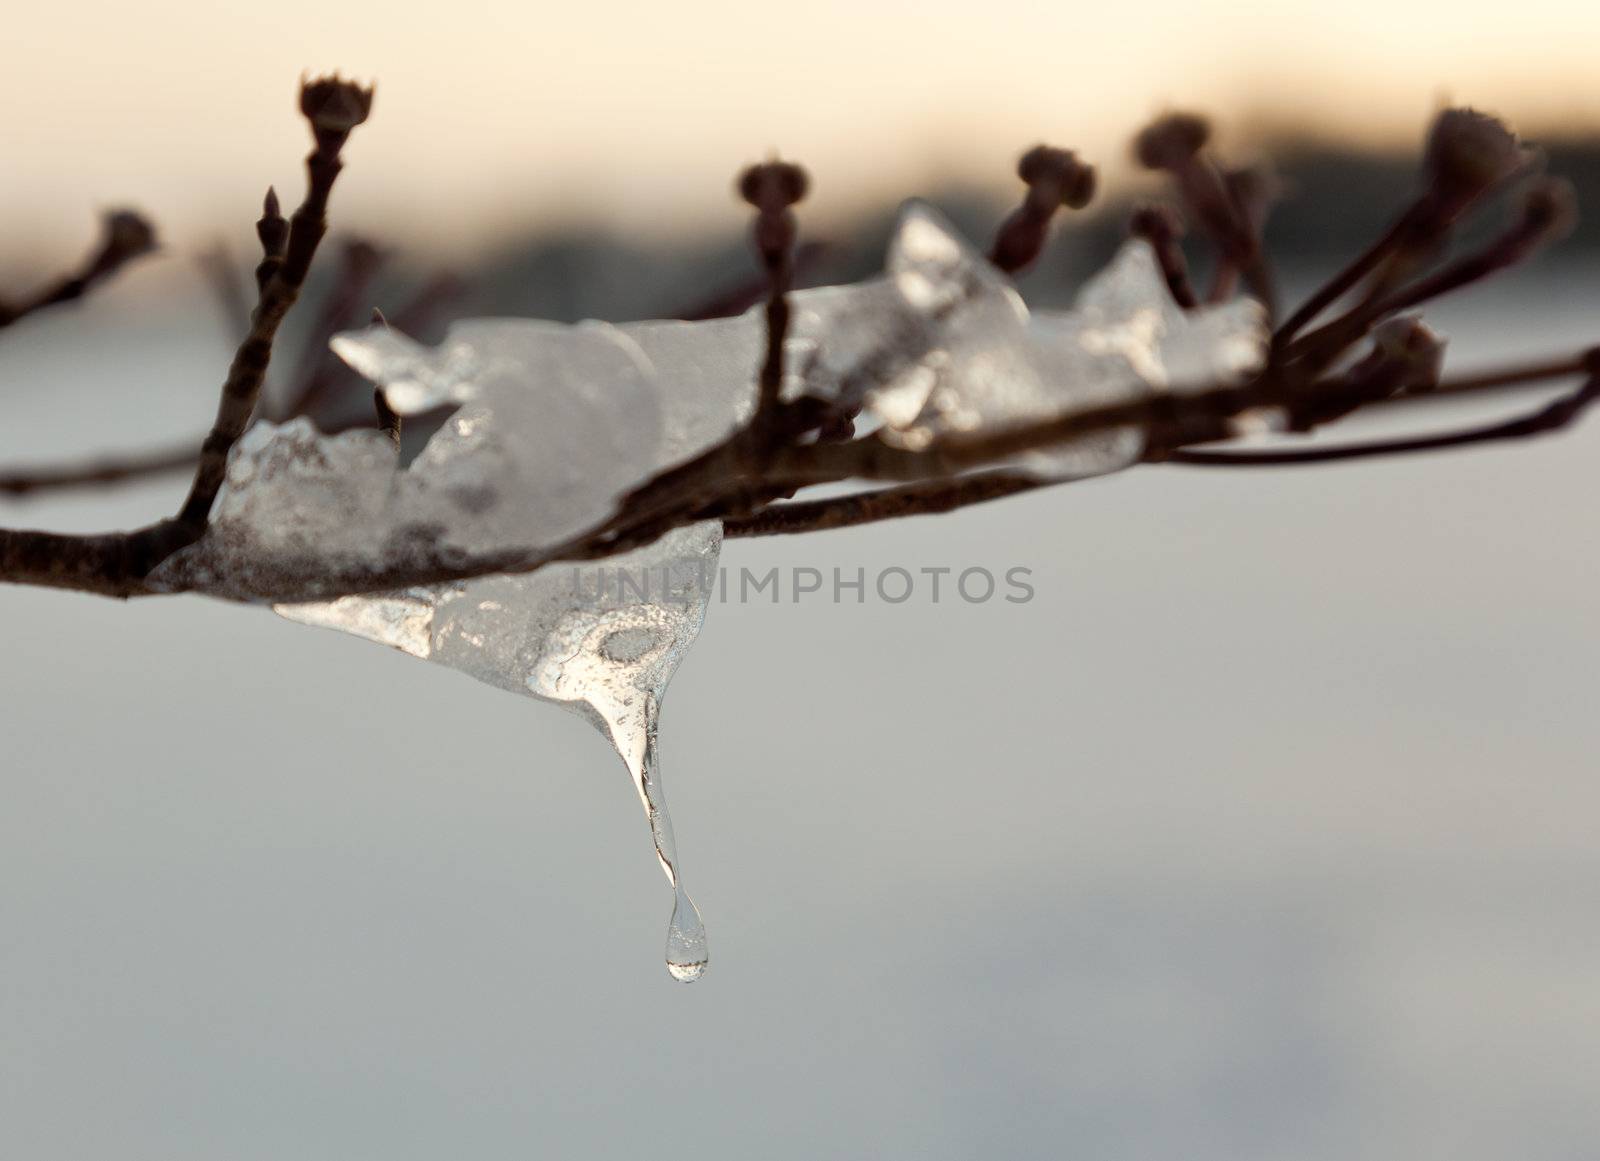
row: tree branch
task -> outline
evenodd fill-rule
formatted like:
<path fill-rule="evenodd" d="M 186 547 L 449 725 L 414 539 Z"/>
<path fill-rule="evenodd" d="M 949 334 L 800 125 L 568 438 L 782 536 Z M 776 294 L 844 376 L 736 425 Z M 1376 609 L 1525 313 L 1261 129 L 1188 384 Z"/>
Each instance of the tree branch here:
<path fill-rule="evenodd" d="M 249 332 L 237 350 L 222 391 L 215 424 L 202 445 L 191 491 L 176 517 L 129 532 L 96 536 L 74 536 L 30 530 L 0 530 L 0 574 L 5 580 L 123 596 L 150 592 L 143 579 L 167 556 L 197 541 L 206 529 L 210 509 L 223 480 L 228 453 L 249 422 L 258 399 L 279 325 L 297 298 L 326 227 L 327 200 L 342 165 L 338 156 L 352 129 L 367 119 L 373 91 L 332 77 L 301 84 L 300 107 L 312 129 L 316 145 L 307 159 L 307 194 L 283 235 L 274 194 L 270 189 L 258 228 L 265 256 L 257 271 L 260 293 Z"/>
<path fill-rule="evenodd" d="M 1468 259 L 1401 290 L 1385 280 L 1346 316 L 1301 339 L 1315 346 L 1314 358 L 1281 346 L 1253 378 L 1074 408 L 1002 429 L 947 434 L 922 447 L 901 446 L 880 432 L 853 438 L 849 414 L 816 399 L 782 401 L 783 352 L 795 230 L 792 208 L 806 185 L 799 168 L 775 162 L 748 170 L 740 190 L 758 211 L 753 234 L 768 277 L 768 324 L 755 419 L 722 443 L 639 484 L 602 523 L 559 545 L 511 546 L 469 557 L 427 540 L 385 563 L 340 566 L 320 556 L 227 561 L 228 577 L 166 569 L 161 592 L 195 590 L 268 601 L 304 600 L 460 581 L 483 575 L 531 571 L 555 560 L 596 560 L 647 544 L 674 528 L 706 519 L 722 519 L 729 536 L 759 536 L 845 527 L 898 517 L 951 510 L 1055 483 L 1018 472 L 1014 457 L 1117 429 L 1137 429 L 1149 461 L 1211 464 L 1316 462 L 1418 451 L 1543 434 L 1569 426 L 1600 394 L 1600 355 L 1594 351 L 1440 381 L 1440 343 L 1414 319 L 1383 316 L 1422 297 L 1466 283 L 1521 257 L 1563 214 L 1533 209 L 1486 259 Z M 301 105 L 316 134 L 304 203 L 285 224 L 270 196 L 261 224 L 260 298 L 226 383 L 188 498 L 176 518 L 120 535 L 72 536 L 26 530 L 0 530 L 0 580 L 125 596 L 155 593 L 147 578 L 154 567 L 202 536 L 231 450 L 257 405 L 277 326 L 297 297 L 325 227 L 326 206 L 347 133 L 366 117 L 371 93 L 335 79 L 305 85 Z M 1458 432 L 1327 448 L 1258 453 L 1204 447 L 1237 436 L 1243 417 L 1268 412 L 1297 432 L 1325 426 L 1356 410 L 1539 384 L 1583 372 L 1584 386 L 1528 416 Z M 1266 201 L 1231 185 L 1210 161 L 1196 158 L 1205 127 L 1180 117 L 1141 139 L 1141 158 L 1173 173 L 1229 260 L 1257 287 L 1271 287 L 1258 236 Z M 998 232 L 993 260 L 1013 264 L 1037 255 L 1051 206 L 1073 199 L 1084 168 L 1036 173 L 1026 201 Z M 1430 158 L 1436 196 L 1452 207 L 1505 168 L 1462 176 L 1445 151 Z M 101 464 L 44 479 L 16 474 L 0 482 L 19 495 L 37 486 L 122 478 L 118 465 Z M 1193 300 L 1167 222 L 1156 222 L 1152 239 L 1175 298 Z M 788 501 L 801 488 L 853 479 L 887 482 L 895 486 L 817 500 Z M 379 425 L 394 438 L 400 426 L 379 392 L 374 401 Z M 1466 163 L 1482 163 L 1483 151 L 1467 149 Z M 1370 349 L 1353 349 L 1370 332 Z"/>
<path fill-rule="evenodd" d="M 178 515 L 179 522 L 202 530 L 224 477 L 227 455 L 248 424 L 258 401 L 279 325 L 298 298 L 318 246 L 327 229 L 326 214 L 328 198 L 342 167 L 340 153 L 352 129 L 367 120 L 373 91 L 330 77 L 302 86 L 300 109 L 312 126 L 315 146 L 306 161 L 308 180 L 306 197 L 291 219 L 286 247 L 279 262 L 270 247 L 262 266 L 260 297 L 253 313 L 250 332 L 239 347 L 222 390 L 216 420 L 202 447 L 193 485 Z M 270 222 L 277 214 L 271 191 L 264 222 Z"/>

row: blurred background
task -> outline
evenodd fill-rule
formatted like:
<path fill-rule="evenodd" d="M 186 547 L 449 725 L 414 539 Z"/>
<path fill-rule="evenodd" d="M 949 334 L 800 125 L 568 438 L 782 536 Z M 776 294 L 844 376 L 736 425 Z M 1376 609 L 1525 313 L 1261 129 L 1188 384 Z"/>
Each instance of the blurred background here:
<path fill-rule="evenodd" d="M 205 599 L 113 601 L 17 588 L 0 597 L 0 1153 L 33 1159 L 393 1161 L 442 1157 L 1043 1157 L 1227 1159 L 1590 1158 L 1600 1152 L 1600 865 L 1594 688 L 1600 543 L 1592 510 L 1600 425 L 1546 441 L 1410 459 L 1259 473 L 1150 468 L 934 518 L 727 546 L 730 569 L 1031 568 L 1034 601 L 716 604 L 667 701 L 661 745 L 687 880 L 711 931 L 712 969 L 685 989 L 659 963 L 669 902 L 625 771 L 582 720 L 372 646 Z M 337 67 L 380 81 L 374 116 L 349 146 L 328 249 L 279 360 L 282 397 L 358 239 L 382 252 L 362 296 L 431 336 L 458 314 L 631 318 L 689 314 L 737 294 L 752 272 L 731 175 L 774 148 L 808 163 L 816 192 L 800 209 L 811 283 L 871 273 L 898 197 L 928 194 L 981 242 L 1017 195 L 1015 154 L 1039 139 L 1077 148 L 1104 169 L 1100 207 L 1069 219 L 1023 287 L 1031 302 L 1059 305 L 1117 243 L 1130 199 L 1153 189 L 1126 164 L 1126 136 L 1174 102 L 1214 112 L 1229 157 L 1271 156 L 1291 185 L 1268 233 L 1291 291 L 1308 287 L 1382 227 L 1411 188 L 1416 142 L 1445 98 L 1495 109 L 1542 142 L 1600 223 L 1600 82 L 1591 62 L 1600 14 L 1573 4 L 1019 6 L 991 13 L 968 4 L 318 6 L 31 6 L 10 15 L 0 96 L 11 115 L 0 194 L 0 292 L 21 293 L 77 259 L 103 206 L 136 204 L 158 223 L 165 246 L 79 306 L 37 315 L 0 335 L 0 467 L 171 445 L 207 423 L 233 339 L 201 256 L 222 244 L 245 265 L 264 185 L 297 197 L 306 135 L 292 105 L 299 73 Z M 1600 338 L 1594 227 L 1525 269 L 1429 312 L 1457 368 L 1565 351 Z M 171 511 L 186 483 L 173 475 L 110 491 L 0 500 L 4 523 L 66 529 L 123 528 Z M 1468 417 L 1434 410 L 1407 418 L 1438 427 Z"/>

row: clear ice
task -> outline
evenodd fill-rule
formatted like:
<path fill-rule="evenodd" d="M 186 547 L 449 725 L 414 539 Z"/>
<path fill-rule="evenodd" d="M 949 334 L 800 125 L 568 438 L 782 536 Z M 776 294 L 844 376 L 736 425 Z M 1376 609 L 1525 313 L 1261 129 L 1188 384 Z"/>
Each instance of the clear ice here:
<path fill-rule="evenodd" d="M 707 940 L 699 912 L 684 887 L 661 775 L 657 741 L 660 706 L 670 678 L 700 628 L 714 584 L 721 539 L 720 523 L 710 520 L 672 531 L 652 545 L 587 568 L 555 564 L 531 573 L 491 576 L 451 585 L 275 607 L 281 615 L 303 623 L 339 629 L 447 666 L 499 688 L 563 705 L 587 718 L 607 737 L 629 771 L 650 824 L 656 857 L 675 895 L 665 951 L 668 971 L 683 982 L 699 978 L 707 963 Z"/>
<path fill-rule="evenodd" d="M 1250 298 L 1185 312 L 1172 300 L 1150 246 L 1137 239 L 1126 242 L 1109 265 L 1083 286 L 1071 310 L 1030 312 L 1008 279 L 959 236 L 929 207 L 912 202 L 904 211 L 889 258 L 889 270 L 909 296 L 939 318 L 937 337 L 924 357 L 867 396 L 868 407 L 883 421 L 888 437 L 916 449 L 943 435 L 1004 427 L 1170 391 L 1180 391 L 1240 380 L 1264 360 L 1267 340 L 1264 310 Z M 1050 481 L 1116 472 L 1139 461 L 1143 436 L 1135 429 L 1116 429 L 1022 455 L 1011 467 Z"/>
<path fill-rule="evenodd" d="M 453 409 L 413 462 L 403 465 L 387 437 L 373 430 L 322 436 L 305 420 L 257 424 L 236 444 L 207 536 L 162 564 L 150 580 L 245 600 L 272 598 L 285 618 L 350 633 L 453 668 L 488 684 L 577 710 L 605 734 L 627 767 L 645 809 L 657 858 L 675 895 L 665 954 L 672 976 L 690 982 L 704 973 L 708 944 L 698 911 L 686 891 L 662 787 L 657 741 L 660 707 L 670 678 L 700 628 L 715 581 L 722 526 L 713 520 L 676 530 L 653 544 L 583 569 L 567 565 L 388 592 L 326 598 L 351 579 L 394 567 L 456 569 L 547 552 L 609 518 L 629 488 L 721 441 L 750 417 L 765 339 L 761 307 L 737 318 L 703 322 L 579 323 L 508 319 L 458 322 L 436 348 L 379 327 L 335 337 L 335 352 L 383 389 L 390 406 L 403 416 Z M 1174 305 L 1147 246 L 1130 242 L 1066 312 L 1030 313 L 1010 283 L 928 206 L 912 201 L 903 210 L 882 277 L 794 293 L 784 396 L 812 395 L 856 412 L 908 447 L 922 446 L 945 434 L 1005 425 L 1244 374 L 1261 359 L 1266 339 L 1261 310 L 1249 300 L 1186 312 Z M 1008 467 L 1054 480 L 1116 471 L 1138 460 L 1142 437 L 1126 429 L 1027 454 Z"/>

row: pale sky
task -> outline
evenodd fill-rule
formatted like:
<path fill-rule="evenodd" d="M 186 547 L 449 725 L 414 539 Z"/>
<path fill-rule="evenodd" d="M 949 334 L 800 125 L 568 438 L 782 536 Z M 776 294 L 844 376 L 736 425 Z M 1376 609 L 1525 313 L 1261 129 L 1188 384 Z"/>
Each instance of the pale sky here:
<path fill-rule="evenodd" d="M 948 0 L 814 0 L 804 5 L 763 5 L 756 0 L 552 5 L 477 0 L 226 4 L 194 0 L 12 5 L 0 54 L 0 106 L 10 111 L 0 211 L 29 228 L 7 230 L 12 254 L 83 236 L 85 216 L 104 204 L 134 202 L 157 216 L 171 240 L 194 240 L 222 220 L 247 222 L 267 182 L 297 190 L 304 131 L 291 107 L 300 72 L 338 68 L 380 82 L 375 118 L 349 150 L 350 169 L 336 204 L 337 221 L 448 247 L 488 243 L 504 228 L 573 215 L 641 229 L 717 224 L 730 212 L 729 177 L 741 165 L 775 148 L 806 161 L 815 176 L 812 221 L 825 221 L 869 199 L 901 197 L 952 173 L 1009 192 L 1011 159 L 1037 139 L 1079 148 L 1103 165 L 1120 166 L 1127 134 L 1151 113 L 1176 102 L 1217 110 L 1238 125 L 1263 118 L 1369 137 L 1413 136 L 1442 95 L 1490 107 L 1529 125 L 1600 123 L 1600 73 L 1592 67 L 1600 8 L 1557 0 L 1507 4 L 1350 2 L 1198 5 L 1175 0 L 1089 6 L 1060 2 L 992 7 Z"/>

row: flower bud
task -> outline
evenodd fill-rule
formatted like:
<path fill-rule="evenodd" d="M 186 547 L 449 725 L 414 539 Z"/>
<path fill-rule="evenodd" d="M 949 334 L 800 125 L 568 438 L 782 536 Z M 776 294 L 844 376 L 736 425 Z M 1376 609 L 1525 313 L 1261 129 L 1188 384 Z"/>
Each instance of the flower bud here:
<path fill-rule="evenodd" d="M 278 197 L 274 187 L 269 186 L 263 201 L 262 217 L 256 223 L 257 234 L 265 254 L 270 255 L 281 254 L 286 244 L 289 227 L 287 220 L 282 216 Z"/>
<path fill-rule="evenodd" d="M 809 178 L 804 168 L 797 164 L 775 160 L 748 167 L 740 176 L 737 187 L 742 199 L 764 213 L 784 210 L 804 199 L 809 189 Z"/>
<path fill-rule="evenodd" d="M 1494 117 L 1469 108 L 1449 108 L 1437 116 L 1429 132 L 1422 166 L 1429 186 L 1447 205 L 1463 205 L 1473 201 L 1529 163 L 1535 156 L 1504 123 Z"/>
<path fill-rule="evenodd" d="M 144 217 L 135 211 L 127 210 L 116 210 L 107 213 L 105 220 L 106 234 L 105 251 L 116 253 L 120 259 L 125 260 L 145 254 L 154 249 L 156 244 L 154 228 Z"/>
<path fill-rule="evenodd" d="M 1024 153 L 1019 160 L 1017 171 L 1019 178 L 1031 187 L 1052 184 L 1059 190 L 1059 203 L 1073 209 L 1081 209 L 1092 199 L 1096 185 L 1096 174 L 1093 166 L 1084 163 L 1071 151 L 1040 144 Z"/>
<path fill-rule="evenodd" d="M 318 134 L 344 135 L 368 119 L 376 86 L 364 88 L 352 81 L 346 81 L 335 75 L 302 82 L 300 97 L 300 110 Z"/>
<path fill-rule="evenodd" d="M 1210 124 L 1200 115 L 1182 112 L 1173 112 L 1160 117 L 1139 133 L 1134 142 L 1134 154 L 1139 163 L 1147 169 L 1168 170 L 1179 168 L 1191 160 L 1208 142 L 1210 135 Z"/>

